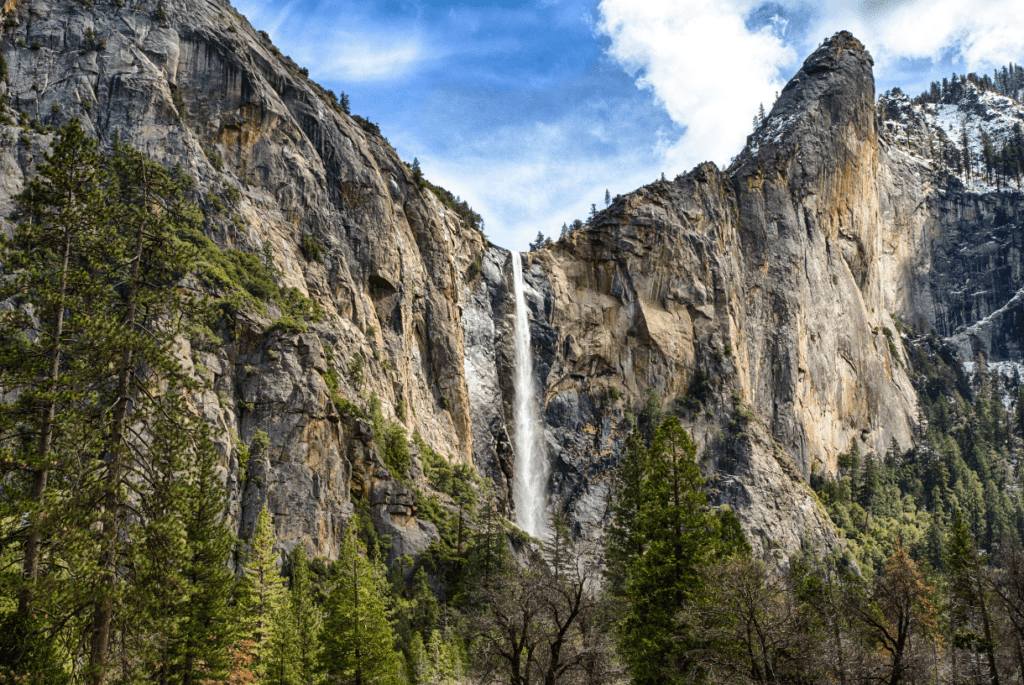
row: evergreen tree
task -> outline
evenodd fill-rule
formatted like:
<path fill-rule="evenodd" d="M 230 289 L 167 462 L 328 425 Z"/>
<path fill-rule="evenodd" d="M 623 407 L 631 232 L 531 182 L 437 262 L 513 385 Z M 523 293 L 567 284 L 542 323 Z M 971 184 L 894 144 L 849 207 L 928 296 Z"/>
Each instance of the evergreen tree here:
<path fill-rule="evenodd" d="M 334 566 L 332 590 L 324 606 L 324 619 L 318 663 L 321 672 L 334 682 L 351 683 L 355 685 L 396 685 L 401 682 L 400 656 L 393 650 L 394 636 L 387 615 L 387 586 L 381 569 L 373 565 L 358 549 L 358 527 L 354 518 L 350 523 Z"/>
<path fill-rule="evenodd" d="M 59 625 L 77 608 L 54 597 L 60 604 L 43 600 L 50 620 L 42 623 L 35 609 L 43 552 L 47 550 L 51 569 L 67 565 L 76 545 L 66 538 L 57 541 L 60 516 L 47 515 L 47 509 L 55 505 L 82 446 L 90 443 L 96 428 L 80 410 L 89 386 L 99 378 L 95 367 L 82 357 L 96 328 L 92 313 L 109 298 L 109 289 L 91 276 L 104 217 L 104 174 L 94 141 L 86 137 L 77 119 L 62 128 L 37 170 L 38 174 L 14 200 L 16 227 L 11 238 L 0 241 L 0 262 L 3 272 L 0 299 L 14 301 L 19 307 L 0 313 L 0 382 L 13 401 L 0 404 L 0 430 L 4 484 L 0 519 L 24 521 L 21 582 L 17 589 L 18 607 L 0 636 L 0 665 L 37 674 L 63 671 L 54 662 L 55 635 L 48 634 L 48 625 Z"/>
<path fill-rule="evenodd" d="M 566 522 L 565 515 L 558 511 L 552 519 L 552 529 L 547 540 L 542 541 L 541 545 L 544 556 L 550 566 L 556 580 L 562 579 L 573 571 L 572 566 L 575 557 L 573 539 Z"/>
<path fill-rule="evenodd" d="M 175 515 L 172 510 L 180 499 L 172 490 L 180 484 L 174 474 L 188 469 L 187 456 L 193 450 L 192 437 L 201 424 L 189 412 L 183 398 L 198 385 L 183 373 L 175 352 L 175 340 L 183 331 L 191 305 L 187 296 L 176 287 L 178 280 L 188 271 L 192 255 L 176 236 L 183 226 L 196 226 L 202 215 L 183 198 L 188 179 L 161 166 L 116 140 L 109 164 L 111 180 L 107 196 L 107 222 L 102 235 L 105 252 L 98 278 L 109 284 L 114 295 L 103 318 L 96 351 L 98 359 L 113 360 L 111 383 L 99 391 L 96 421 L 103 427 L 96 493 L 86 495 L 87 500 L 103 502 L 98 522 L 100 537 L 97 557 L 88 666 L 88 683 L 103 685 L 116 608 L 125 604 L 118 598 L 125 586 L 122 575 L 131 568 L 131 557 L 138 552 L 152 552 L 154 548 L 131 545 L 129 502 L 137 498 L 156 527 Z M 130 478 L 129 473 L 146 470 L 163 475 L 142 479 Z M 91 508 L 84 500 L 77 509 L 91 519 Z"/>
<path fill-rule="evenodd" d="M 974 652 L 983 652 L 987 655 L 990 682 L 995 685 L 999 683 L 990 613 L 987 608 L 986 593 L 982 585 L 980 563 L 975 547 L 975 542 L 959 510 L 955 512 L 947 543 L 947 554 L 945 559 L 949 580 L 950 604 L 950 623 L 953 650 L 967 648 Z M 976 633 L 979 628 L 982 635 Z"/>
<path fill-rule="evenodd" d="M 638 530 L 645 552 L 632 560 L 627 576 L 626 591 L 628 610 L 620 625 L 619 648 L 631 670 L 634 683 L 661 683 L 685 678 L 691 666 L 686 656 L 686 628 L 678 623 L 678 612 L 683 603 L 694 601 L 702 590 L 701 572 L 712 560 L 720 555 L 719 524 L 706 507 L 702 479 L 695 461 L 696 447 L 676 417 L 667 417 L 655 432 L 643 486 L 643 503 L 638 518 Z"/>
<path fill-rule="evenodd" d="M 610 191 L 606 188 L 605 196 L 604 198 L 606 207 L 610 205 L 611 201 Z"/>
<path fill-rule="evenodd" d="M 271 517 L 264 505 L 259 514 L 250 543 L 250 551 L 244 567 L 247 594 L 243 602 L 244 610 L 248 620 L 246 631 L 253 644 L 252 653 L 254 660 L 253 672 L 261 678 L 266 676 L 270 667 L 275 630 L 279 629 L 281 616 L 279 612 L 284 600 L 283 591 L 284 579 L 276 567 L 278 556 L 274 551 L 275 539 Z"/>
<path fill-rule="evenodd" d="M 502 518 L 492 494 L 485 502 L 481 510 L 479 524 L 472 537 L 472 544 L 468 553 L 467 568 L 467 577 L 476 577 L 484 588 L 488 588 L 493 579 L 500 576 L 504 571 L 509 559 L 508 547 Z"/>
<path fill-rule="evenodd" d="M 322 621 L 319 608 L 314 599 L 312 583 L 304 546 L 300 544 L 295 548 L 290 556 L 291 583 L 288 595 L 287 612 L 294 627 L 295 669 L 295 685 L 311 685 L 316 682 L 317 676 L 316 655 Z"/>
<path fill-rule="evenodd" d="M 234 576 L 228 566 L 235 541 L 224 524 L 225 497 L 215 470 L 216 452 L 207 439 L 197 459 L 199 472 L 188 492 L 189 509 L 185 525 L 188 547 L 182 573 L 186 582 L 189 595 L 182 608 L 182 621 L 175 637 L 176 644 L 172 652 L 177 658 L 173 669 L 181 673 L 180 682 L 184 685 L 193 685 L 223 678 L 229 668 L 228 650 L 237 638 L 237 612 L 231 604 L 235 582 Z"/>
<path fill-rule="evenodd" d="M 612 595 L 621 595 L 625 592 L 630 568 L 634 560 L 644 553 L 646 546 L 642 531 L 639 527 L 641 510 L 644 503 L 644 486 L 649 456 L 647 446 L 638 426 L 634 425 L 627 437 L 623 448 L 622 457 L 614 479 L 610 505 L 611 519 L 605 539 L 605 577 Z"/>

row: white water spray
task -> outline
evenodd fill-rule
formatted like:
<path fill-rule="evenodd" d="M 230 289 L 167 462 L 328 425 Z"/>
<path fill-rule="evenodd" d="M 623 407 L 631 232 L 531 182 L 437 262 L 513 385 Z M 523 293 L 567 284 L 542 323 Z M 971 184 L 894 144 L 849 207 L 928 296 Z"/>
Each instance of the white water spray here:
<path fill-rule="evenodd" d="M 515 303 L 514 336 L 516 357 L 514 378 L 515 398 L 514 410 L 516 458 L 515 462 L 513 492 L 518 525 L 525 531 L 536 538 L 544 538 L 548 532 L 548 520 L 546 506 L 549 469 L 545 455 L 536 389 L 533 374 L 533 354 L 530 343 L 530 331 L 524 292 L 521 258 L 519 253 L 512 251 L 513 284 Z"/>

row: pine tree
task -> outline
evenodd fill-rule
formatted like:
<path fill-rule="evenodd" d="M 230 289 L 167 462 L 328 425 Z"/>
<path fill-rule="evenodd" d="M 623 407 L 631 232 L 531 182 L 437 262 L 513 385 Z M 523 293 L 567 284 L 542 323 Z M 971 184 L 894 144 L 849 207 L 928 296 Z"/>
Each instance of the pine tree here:
<path fill-rule="evenodd" d="M 103 301 L 109 290 L 90 276 L 103 213 L 103 173 L 95 142 L 87 137 L 76 119 L 60 131 L 37 174 L 14 199 L 16 227 L 11 238 L 0 241 L 0 261 L 3 271 L 0 299 L 12 299 L 22 307 L 4 311 L 0 316 L 0 377 L 5 391 L 18 399 L 0 404 L 0 433 L 6 446 L 0 460 L 17 466 L 4 484 L 0 519 L 25 521 L 22 567 L 23 582 L 18 589 L 18 610 L 0 636 L 0 665 L 42 673 L 59 667 L 53 662 L 53 636 L 47 638 L 34 605 L 44 549 L 52 565 L 61 566 L 74 546 L 52 538 L 60 529 L 59 516 L 47 515 L 48 503 L 57 501 L 70 461 L 96 429 L 76 407 L 84 400 L 87 386 L 98 378 L 95 367 L 79 359 L 93 326 L 92 311 L 97 300 Z M 73 607 L 49 604 L 46 611 L 52 625 L 59 624 Z M 57 479 L 50 477 L 56 467 Z"/>
<path fill-rule="evenodd" d="M 182 373 L 175 351 L 175 340 L 183 331 L 191 303 L 175 285 L 190 268 L 190 252 L 176 237 L 183 226 L 196 226 L 202 214 L 183 198 L 186 178 L 161 166 L 117 140 L 108 164 L 110 176 L 106 210 L 108 220 L 101 235 L 104 252 L 96 261 L 100 268 L 94 276 L 110 286 L 113 296 L 102 318 L 94 352 L 104 365 L 113 360 L 111 383 L 99 391 L 96 419 L 103 428 L 96 492 L 74 507 L 86 518 L 78 524 L 87 529 L 94 510 L 87 501 L 104 503 L 97 522 L 100 532 L 91 617 L 87 682 L 97 685 L 105 683 L 114 620 L 127 619 L 129 614 L 116 615 L 126 585 L 123 576 L 131 567 L 131 557 L 140 552 L 153 553 L 154 547 L 134 547 L 127 529 L 137 524 L 129 516 L 129 501 L 138 499 L 144 512 L 142 526 L 156 527 L 173 518 L 181 497 L 173 491 L 180 485 L 174 474 L 186 470 L 194 431 L 199 424 L 189 413 L 183 397 L 197 385 Z M 137 469 L 155 473 L 148 479 L 128 478 Z M 116 623 L 119 631 L 131 630 L 131 623 Z"/>
<path fill-rule="evenodd" d="M 617 595 L 625 593 L 631 563 L 643 554 L 646 544 L 639 526 L 639 515 L 644 503 L 644 487 L 649 456 L 647 446 L 638 426 L 634 425 L 627 437 L 623 448 L 622 457 L 614 479 L 610 505 L 611 519 L 605 540 L 605 577 L 611 593 Z"/>
<path fill-rule="evenodd" d="M 541 542 L 541 546 L 544 557 L 550 566 L 556 580 L 563 579 L 567 576 L 572 574 L 573 570 L 572 566 L 575 558 L 573 539 L 566 522 L 565 515 L 558 511 L 552 519 L 552 529 L 547 539 Z"/>
<path fill-rule="evenodd" d="M 191 179 L 163 167 L 115 139 L 112 154 L 102 157 L 74 120 L 61 131 L 38 175 L 16 200 L 18 228 L 3 246 L 3 287 L 15 288 L 16 304 L 32 305 L 32 318 L 11 310 L 0 319 L 0 379 L 6 391 L 19 389 L 18 400 L 0 407 L 1 442 L 9 452 L 11 429 L 23 434 L 14 461 L 28 478 L 3 478 L 1 520 L 27 523 L 24 585 L 18 587 L 23 616 L 3 634 L 22 644 L 15 653 L 0 647 L 0 659 L 15 675 L 25 666 L 42 682 L 49 678 L 56 644 L 83 651 L 70 654 L 83 682 L 101 684 L 110 677 L 125 682 L 182 675 L 188 683 L 220 672 L 230 622 L 226 604 L 231 577 L 225 565 L 231 540 L 222 526 L 223 492 L 212 471 L 217 458 L 204 421 L 191 412 L 186 399 L 200 387 L 182 369 L 175 346 L 200 304 L 177 286 L 190 267 L 192 254 L 177 236 L 196 227 L 202 216 L 183 194 Z M 36 651 L 37 637 L 50 647 Z"/>
<path fill-rule="evenodd" d="M 950 604 L 950 624 L 953 650 L 966 648 L 987 653 L 990 681 L 994 685 L 998 685 L 998 672 L 996 667 L 995 646 L 992 636 L 991 618 L 988 610 L 985 591 L 982 585 L 980 560 L 975 549 L 975 541 L 960 512 L 957 508 L 946 544 L 947 552 L 945 559 L 949 580 Z M 982 635 L 977 635 L 974 631 L 978 627 L 979 619 Z"/>
<path fill-rule="evenodd" d="M 604 198 L 606 207 L 610 205 L 611 201 L 610 191 L 606 188 L 605 196 Z"/>
<path fill-rule="evenodd" d="M 344 92 L 342 92 L 339 99 L 339 103 L 342 110 L 345 114 L 351 114 L 350 109 L 350 99 L 348 95 Z"/>
<path fill-rule="evenodd" d="M 207 448 L 199 453 L 198 475 L 189 491 L 189 510 L 185 525 L 188 549 L 182 572 L 190 595 L 182 610 L 182 618 L 173 652 L 177 657 L 176 671 L 180 672 L 182 685 L 192 685 L 224 677 L 229 669 L 228 649 L 237 639 L 237 611 L 230 605 L 236 580 L 228 565 L 235 541 L 224 525 L 225 496 L 215 470 L 216 452 L 207 440 Z"/>
<path fill-rule="evenodd" d="M 694 601 L 700 593 L 703 582 L 701 572 L 712 560 L 721 556 L 718 521 L 705 505 L 702 478 L 695 462 L 696 446 L 676 417 L 667 417 L 655 432 L 642 488 L 643 502 L 638 518 L 637 527 L 644 553 L 632 559 L 627 575 L 626 592 L 629 610 L 619 625 L 619 649 L 632 670 L 633 683 L 663 683 L 667 672 L 673 672 L 683 680 L 691 667 L 686 654 L 686 628 L 678 623 L 678 609 L 685 602 Z"/>
<path fill-rule="evenodd" d="M 288 595 L 287 611 L 294 626 L 294 644 L 296 651 L 296 685 L 311 685 L 316 682 L 317 674 L 316 654 L 321 626 L 320 612 L 314 600 L 312 583 L 304 546 L 300 545 L 295 548 L 290 556 L 291 584 Z"/>
<path fill-rule="evenodd" d="M 478 578 L 483 587 L 487 588 L 494 579 L 502 574 L 509 559 L 508 547 L 502 518 L 492 493 L 485 501 L 480 513 L 480 519 L 476 530 L 472 537 L 472 545 L 468 551 L 467 576 Z"/>
<path fill-rule="evenodd" d="M 356 685 L 398 685 L 401 681 L 400 657 L 393 649 L 394 637 L 387 615 L 386 582 L 380 569 L 374 566 L 358 549 L 358 526 L 352 518 L 334 567 L 332 590 L 324 606 L 324 620 L 318 661 L 321 673 L 337 682 L 352 683 Z"/>
<path fill-rule="evenodd" d="M 269 657 L 272 651 L 274 632 L 284 598 L 283 593 L 284 578 L 276 568 L 278 556 L 274 551 L 275 539 L 271 517 L 264 505 L 260 512 L 250 543 L 250 551 L 244 567 L 247 593 L 243 603 L 248 620 L 247 633 L 253 644 L 254 670 L 258 677 L 265 677 L 271 665 Z"/>

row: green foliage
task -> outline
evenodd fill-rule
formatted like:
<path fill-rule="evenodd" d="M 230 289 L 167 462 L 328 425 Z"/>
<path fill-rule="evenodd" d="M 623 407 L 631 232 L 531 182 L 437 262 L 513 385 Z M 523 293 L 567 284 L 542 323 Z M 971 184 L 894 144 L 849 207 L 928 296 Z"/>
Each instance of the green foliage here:
<path fill-rule="evenodd" d="M 301 249 L 306 260 L 312 262 L 323 263 L 323 258 L 326 253 L 326 249 L 320 241 L 316 237 L 309 235 L 302 235 L 300 242 Z"/>
<path fill-rule="evenodd" d="M 241 194 L 238 188 L 231 184 L 226 184 L 224 187 L 224 195 L 229 204 L 233 206 L 237 206 L 241 199 Z"/>
<path fill-rule="evenodd" d="M 379 398 L 373 393 L 370 400 L 369 416 L 374 428 L 374 441 L 377 446 L 383 460 L 396 478 L 401 479 L 407 477 L 411 462 L 411 458 L 405 429 L 400 423 L 389 421 L 383 416 L 382 406 Z"/>
<path fill-rule="evenodd" d="M 292 334 L 304 333 L 308 330 L 304 322 L 296 319 L 290 316 L 282 316 L 272 321 L 264 331 L 267 334 L 277 331 Z"/>
<path fill-rule="evenodd" d="M 232 249 L 222 249 L 218 247 L 195 227 L 189 226 L 179 231 L 178 239 L 193 248 L 195 256 L 192 267 L 201 280 L 209 285 L 217 287 L 229 292 L 237 292 L 246 296 L 254 305 L 258 302 L 273 301 L 279 297 L 279 291 L 274 278 L 256 255 Z"/>
<path fill-rule="evenodd" d="M 426 444 L 418 431 L 413 434 L 413 442 L 418 446 L 422 461 L 423 472 L 427 480 L 435 489 L 448 495 L 457 503 L 461 501 L 471 507 L 475 507 L 478 500 L 478 489 L 481 485 L 479 477 L 475 469 L 471 465 L 461 464 L 452 465 L 450 459 L 439 454 Z"/>
<path fill-rule="evenodd" d="M 304 546 L 299 544 L 288 557 L 290 581 L 288 591 L 284 600 L 275 615 L 270 648 L 266 660 L 266 675 L 263 681 L 264 685 L 289 685 L 293 683 L 314 683 L 318 677 L 317 654 L 322 621 L 312 582 L 310 567 L 306 557 Z"/>
<path fill-rule="evenodd" d="M 320 652 L 318 656 L 319 671 L 327 678 L 345 682 L 378 683 L 382 685 L 399 685 L 402 681 L 402 668 L 400 656 L 394 650 L 394 634 L 387 615 L 389 597 L 388 586 L 382 570 L 361 554 L 358 545 L 358 527 L 353 520 L 346 532 L 332 576 L 332 589 L 323 608 L 324 613 Z"/>
<path fill-rule="evenodd" d="M 664 416 L 664 413 L 661 407 L 661 400 L 656 391 L 650 388 L 648 388 L 646 395 L 645 403 L 638 413 L 637 420 L 637 425 L 647 445 L 651 446 L 653 442 L 655 432 L 660 425 Z"/>
<path fill-rule="evenodd" d="M 381 137 L 381 133 L 378 125 L 358 115 L 352 115 L 353 120 L 365 131 Z"/>
<path fill-rule="evenodd" d="M 434 185 L 421 176 L 418 179 L 420 186 L 429 190 L 449 209 L 455 212 L 463 221 L 469 227 L 482 232 L 483 230 L 484 222 L 481 216 L 471 209 L 468 203 L 444 188 Z"/>
<path fill-rule="evenodd" d="M 12 560 L 25 568 L 13 590 L 19 601 L 0 648 L 0 661 L 10 674 L 55 674 L 75 664 L 78 672 L 103 681 L 116 645 L 132 654 L 132 661 L 120 664 L 118 677 L 127 681 L 221 677 L 234 623 L 229 605 L 231 580 L 226 564 L 232 540 L 221 523 L 225 497 L 214 470 L 219 459 L 206 423 L 184 401 L 202 388 L 182 368 L 177 345 L 206 306 L 178 287 L 195 255 L 177 235 L 196 226 L 199 212 L 183 198 L 189 182 L 115 139 L 110 153 L 102 156 L 75 120 L 60 130 L 35 177 L 15 199 L 14 231 L 2 241 L 3 299 L 17 298 L 0 319 L 0 373 L 6 390 L 17 393 L 0 407 L 1 523 L 4 540 L 25 539 L 22 556 Z"/>
<path fill-rule="evenodd" d="M 250 549 L 244 567 L 246 593 L 241 602 L 246 618 L 245 633 L 253 644 L 252 653 L 255 659 L 253 671 L 259 677 L 266 676 L 269 667 L 278 613 L 284 600 L 284 579 L 275 567 L 279 555 L 274 552 L 275 538 L 271 518 L 264 504 L 260 512 L 249 545 Z"/>
<path fill-rule="evenodd" d="M 364 381 L 363 369 L 364 367 L 364 361 L 362 355 L 358 352 L 349 360 L 348 370 L 353 386 L 357 389 L 361 388 Z"/>
<path fill-rule="evenodd" d="M 213 211 L 219 213 L 223 213 L 227 211 L 227 207 L 223 203 L 220 197 L 211 192 L 206 194 L 206 201 Z"/>
<path fill-rule="evenodd" d="M 223 168 L 223 160 L 220 154 L 216 149 L 204 147 L 203 149 L 204 153 L 207 158 L 217 171 L 221 171 Z"/>
<path fill-rule="evenodd" d="M 639 426 L 629 435 L 612 502 L 613 518 L 606 544 L 610 590 L 626 600 L 628 609 L 619 624 L 619 650 L 630 667 L 634 683 L 662 682 L 668 667 L 678 668 L 678 678 L 685 678 L 684 653 L 687 647 L 677 608 L 698 598 L 704 582 L 701 573 L 715 560 L 748 551 L 732 512 L 717 515 L 706 506 L 701 475 L 695 463 L 696 447 L 676 417 L 667 417 L 656 428 L 648 451 Z M 649 401 L 652 409 L 659 406 L 654 395 Z"/>

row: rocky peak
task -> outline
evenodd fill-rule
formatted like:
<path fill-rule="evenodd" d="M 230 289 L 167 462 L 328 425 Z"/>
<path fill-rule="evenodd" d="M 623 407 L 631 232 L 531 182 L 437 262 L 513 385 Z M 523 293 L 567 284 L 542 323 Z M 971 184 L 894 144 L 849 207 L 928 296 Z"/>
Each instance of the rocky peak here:
<path fill-rule="evenodd" d="M 753 160 L 760 151 L 765 161 L 786 149 L 791 151 L 808 145 L 824 153 L 835 152 L 843 159 L 850 155 L 848 141 L 855 140 L 873 143 L 874 131 L 874 85 L 871 56 L 857 39 L 843 30 L 824 42 L 820 47 L 806 59 L 802 67 L 783 89 L 769 114 L 748 139 L 747 148 L 740 159 Z"/>
<path fill-rule="evenodd" d="M 277 325 L 278 307 L 247 313 L 225 327 L 223 345 L 184 350 L 209 389 L 193 402 L 217 429 L 231 520 L 243 538 L 266 502 L 283 550 L 304 544 L 312 555 L 333 556 L 346 521 L 361 507 L 393 541 L 392 554 L 414 553 L 438 538 L 438 528 L 418 517 L 416 488 L 454 508 L 425 478 L 418 445 L 476 468 L 495 483 L 499 499 L 510 504 L 514 459 L 511 258 L 463 221 L 446 196 L 419 182 L 373 123 L 344 112 L 338 102 L 224 2 L 181 0 L 132 4 L 34 0 L 12 9 L 1 44 L 9 70 L 1 88 L 25 122 L 2 125 L 0 211 L 30 175 L 55 126 L 76 115 L 101 142 L 116 134 L 196 178 L 195 199 L 204 207 L 204 233 L 220 250 L 258 256 L 274 267 L 281 283 L 318 302 L 326 316 L 300 333 Z M 712 164 L 622 196 L 584 229 L 522 260 L 547 457 L 552 464 L 551 505 L 567 513 L 578 537 L 599 541 L 607 513 L 607 495 L 631 416 L 655 393 L 663 411 L 679 415 L 700 446 L 699 458 L 714 504 L 733 506 L 755 549 L 784 556 L 803 547 L 842 544 L 805 482 L 811 472 L 834 473 L 837 456 L 855 440 L 864 452 L 884 453 L 893 440 L 909 448 L 918 411 L 905 351 L 891 312 L 925 322 L 972 323 L 1008 298 L 976 296 L 977 317 L 935 290 L 946 237 L 995 220 L 1000 202 L 964 206 L 922 161 L 877 132 L 871 57 L 856 38 L 841 31 L 810 55 L 726 174 Z M 370 424 L 360 418 L 376 396 L 385 422 L 419 436 L 407 474 L 393 474 Z M 978 241 L 977 259 L 962 280 L 965 290 L 985 265 L 1002 259 L 1011 285 L 1019 275 L 1020 251 L 1000 253 Z M 242 446 L 264 445 L 244 464 Z"/>

